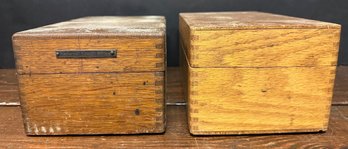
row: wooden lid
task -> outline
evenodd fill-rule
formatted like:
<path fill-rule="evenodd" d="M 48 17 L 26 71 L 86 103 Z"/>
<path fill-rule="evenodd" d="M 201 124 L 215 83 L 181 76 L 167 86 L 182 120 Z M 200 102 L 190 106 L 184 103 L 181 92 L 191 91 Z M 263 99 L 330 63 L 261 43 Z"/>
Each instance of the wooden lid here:
<path fill-rule="evenodd" d="M 271 28 L 340 28 L 340 25 L 332 23 L 323 22 L 319 21 L 306 19 L 274 14 L 259 12 L 255 12 L 249 11 L 251 12 L 215 12 L 193 13 L 180 13 L 180 15 L 187 23 L 192 29 L 199 30 L 205 30 L 228 29 L 250 29 Z"/>
<path fill-rule="evenodd" d="M 47 36 L 51 37 L 55 37 L 66 38 L 79 36 L 80 37 L 97 35 L 100 36 L 163 36 L 165 33 L 165 18 L 162 16 L 93 16 L 91 17 L 86 17 L 67 21 L 37 28 L 19 32 L 14 35 L 14 38 L 18 38 L 31 36 L 38 37 L 38 38 Z"/>
<path fill-rule="evenodd" d="M 13 37 L 14 52 L 16 60 L 17 72 L 21 74 L 74 73 L 115 72 L 132 72 L 165 71 L 165 55 L 166 51 L 165 46 L 165 18 L 162 16 L 122 16 L 118 17 L 104 16 L 99 17 L 88 17 L 67 21 L 16 33 Z"/>
<path fill-rule="evenodd" d="M 179 23 L 181 40 L 191 67 L 200 68 L 217 68 L 240 67 L 254 68 L 255 67 L 261 68 L 270 67 L 292 67 L 335 66 L 337 63 L 337 56 L 340 38 L 340 25 L 318 21 L 279 15 L 259 12 L 208 12 L 206 13 L 181 13 Z"/>

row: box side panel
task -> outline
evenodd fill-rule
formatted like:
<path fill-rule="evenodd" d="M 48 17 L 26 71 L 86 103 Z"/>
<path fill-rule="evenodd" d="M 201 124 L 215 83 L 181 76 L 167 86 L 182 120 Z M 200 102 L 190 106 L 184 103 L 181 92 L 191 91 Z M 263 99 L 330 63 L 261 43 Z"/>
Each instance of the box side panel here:
<path fill-rule="evenodd" d="M 270 133 L 297 132 L 320 131 L 325 131 L 327 128 L 333 89 L 333 85 L 335 74 L 335 66 L 324 66 L 320 67 L 302 67 L 278 68 L 189 68 L 190 75 L 189 84 L 189 117 L 191 133 L 199 135 L 220 134 L 247 134 Z"/>
<path fill-rule="evenodd" d="M 266 67 L 311 66 L 335 66 L 337 63 L 338 47 L 339 45 L 340 31 L 339 27 L 334 29 L 270 29 L 248 30 L 222 30 L 200 31 L 193 31 L 191 36 L 195 37 L 192 42 L 190 50 L 191 54 L 190 61 L 192 67 Z"/>
<path fill-rule="evenodd" d="M 126 72 L 149 71 L 164 71 L 165 67 L 164 63 L 165 57 L 164 42 L 165 42 L 163 37 L 149 38 L 129 38 L 125 37 L 109 38 L 99 38 L 95 36 L 87 38 L 78 38 L 80 37 L 63 39 L 49 38 L 41 38 L 37 39 L 29 38 L 22 38 L 18 39 L 14 38 L 13 43 L 17 69 L 18 73 L 23 74 L 48 73 L 71 73 L 94 72 Z M 56 51 L 60 50 L 73 51 L 89 51 L 112 50 L 110 49 L 116 50 L 116 57 L 110 58 L 57 58 Z"/>
<path fill-rule="evenodd" d="M 128 134 L 151 133 L 160 133 L 164 131 L 164 72 L 150 72 L 148 73 L 96 73 L 74 74 L 58 74 L 36 75 L 19 75 L 20 97 L 23 104 L 22 107 L 26 133 L 29 135 L 54 135 L 77 134 Z"/>
<path fill-rule="evenodd" d="M 191 31 L 192 31 L 189 26 L 185 20 L 182 16 L 179 16 L 179 37 L 180 43 L 179 43 L 180 48 L 183 47 L 182 49 L 185 50 L 186 55 L 188 58 L 188 60 L 194 59 L 191 57 L 192 53 L 191 55 L 192 50 L 189 50 L 193 47 L 191 46 L 192 42 L 192 38 L 194 38 L 190 35 L 192 35 Z M 181 50 L 180 52 L 182 52 Z"/>

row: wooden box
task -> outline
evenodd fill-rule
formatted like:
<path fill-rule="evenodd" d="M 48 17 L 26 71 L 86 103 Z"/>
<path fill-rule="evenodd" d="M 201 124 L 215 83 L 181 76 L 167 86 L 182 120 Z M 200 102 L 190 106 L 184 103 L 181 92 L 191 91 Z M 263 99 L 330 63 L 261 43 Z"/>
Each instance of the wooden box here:
<path fill-rule="evenodd" d="M 186 90 L 188 102 L 188 117 L 190 133 L 196 135 L 252 134 L 267 133 L 302 132 L 314 132 L 327 130 L 332 97 L 340 35 L 340 25 L 317 21 L 258 12 L 215 12 L 210 13 L 180 13 L 180 36 L 183 68 L 186 81 Z"/>
<path fill-rule="evenodd" d="M 129 134 L 152 133 L 162 133 L 165 129 L 165 117 L 164 110 L 165 88 L 166 51 L 165 44 L 165 19 L 161 16 L 140 16 L 136 17 L 89 17 L 77 19 L 16 33 L 13 37 L 13 43 L 20 90 L 21 105 L 26 133 L 30 135 L 100 134 Z"/>

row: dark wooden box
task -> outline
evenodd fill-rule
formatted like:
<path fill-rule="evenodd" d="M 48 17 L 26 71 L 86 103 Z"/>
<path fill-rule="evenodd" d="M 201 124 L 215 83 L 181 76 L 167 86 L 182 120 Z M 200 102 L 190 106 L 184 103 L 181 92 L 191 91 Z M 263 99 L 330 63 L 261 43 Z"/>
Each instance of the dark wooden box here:
<path fill-rule="evenodd" d="M 129 134 L 152 133 L 161 133 L 165 131 L 165 117 L 164 110 L 165 88 L 166 55 L 165 40 L 165 19 L 161 16 L 114 17 L 89 17 L 72 20 L 25 31 L 17 33 L 13 36 L 13 42 L 20 92 L 21 105 L 26 133 L 30 135 L 100 134 Z"/>

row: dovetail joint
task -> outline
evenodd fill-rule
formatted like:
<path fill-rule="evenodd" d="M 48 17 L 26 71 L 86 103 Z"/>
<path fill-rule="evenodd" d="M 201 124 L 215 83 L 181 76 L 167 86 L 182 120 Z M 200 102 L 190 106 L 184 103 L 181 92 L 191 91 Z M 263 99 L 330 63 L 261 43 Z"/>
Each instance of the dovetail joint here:
<path fill-rule="evenodd" d="M 194 100 L 190 100 L 190 104 L 193 105 L 198 104 L 198 101 Z"/>
<path fill-rule="evenodd" d="M 198 86 L 198 81 L 192 81 L 191 84 L 191 86 Z"/>
<path fill-rule="evenodd" d="M 164 72 L 155 72 L 155 76 L 164 76 Z"/>
<path fill-rule="evenodd" d="M 164 54 L 162 53 L 157 53 L 155 57 L 158 58 L 163 58 L 164 56 Z"/>
<path fill-rule="evenodd" d="M 156 63 L 156 68 L 163 67 L 164 65 L 164 63 Z"/>
<path fill-rule="evenodd" d="M 191 35 L 191 40 L 199 40 L 199 36 L 197 35 Z"/>
<path fill-rule="evenodd" d="M 190 112 L 191 113 L 198 113 L 198 109 L 192 109 L 191 107 Z"/>
<path fill-rule="evenodd" d="M 197 91 L 192 91 L 191 90 L 190 95 L 198 95 Z"/>
<path fill-rule="evenodd" d="M 163 94 L 163 90 L 157 90 L 156 89 L 155 94 Z"/>
<path fill-rule="evenodd" d="M 155 102 L 158 104 L 162 104 L 163 103 L 163 99 L 155 99 Z"/>
<path fill-rule="evenodd" d="M 157 49 L 163 49 L 163 47 L 164 47 L 162 43 L 158 44 L 156 44 L 155 47 Z"/>
<path fill-rule="evenodd" d="M 190 129 L 193 130 L 198 130 L 198 126 L 192 126 L 191 124 Z"/>
<path fill-rule="evenodd" d="M 156 80 L 155 82 L 155 86 L 162 86 L 163 84 L 163 80 Z"/>

